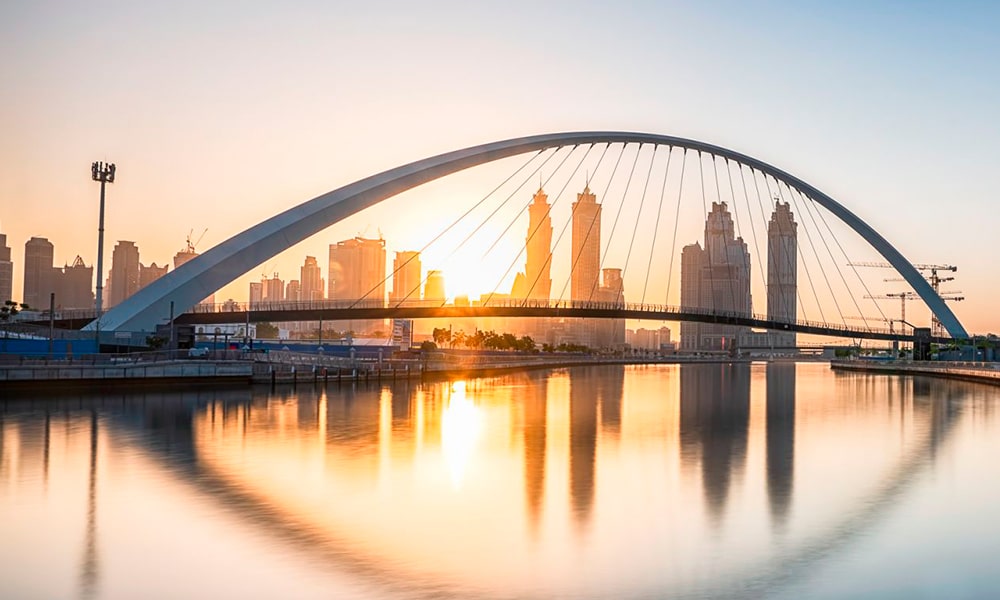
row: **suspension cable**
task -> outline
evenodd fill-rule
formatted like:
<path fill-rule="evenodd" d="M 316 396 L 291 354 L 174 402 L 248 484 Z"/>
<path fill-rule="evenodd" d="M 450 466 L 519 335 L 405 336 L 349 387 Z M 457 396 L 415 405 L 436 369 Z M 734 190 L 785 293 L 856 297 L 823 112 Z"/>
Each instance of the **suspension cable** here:
<path fill-rule="evenodd" d="M 581 256 L 597 220 L 595 219 L 590 222 L 586 233 L 581 244 L 580 250 L 574 258 L 571 264 L 570 274 L 569 274 L 560 293 L 559 300 L 563 300 L 566 290 L 572 279 L 572 275 Z M 611 185 L 623 157 L 628 143 L 624 143 L 615 164 L 611 174 L 605 187 L 604 192 L 601 198 L 605 198 Z"/>
<path fill-rule="evenodd" d="M 540 278 L 546 266 L 550 265 L 556 248 L 557 248 L 565 232 L 572 220 L 576 212 L 576 206 L 574 206 L 571 212 L 569 220 L 566 221 L 560 231 L 555 241 L 550 248 L 545 261 L 528 290 L 521 306 L 525 306 Z M 594 168 L 595 175 L 599 169 L 609 149 L 611 144 L 607 142 Z M 549 212 L 545 214 L 548 216 Z"/>
<path fill-rule="evenodd" d="M 428 242 L 413 256 L 407 259 L 404 263 L 387 275 L 375 286 L 354 302 L 349 308 L 353 308 L 356 304 L 364 299 L 384 285 L 393 276 L 433 244 L 485 202 L 519 173 L 542 154 L 547 150 L 543 149 L 534 154 L 515 171 L 502 182 L 494 188 L 480 200 L 451 223 L 442 230 Z M 541 164 L 544 165 L 548 158 Z M 555 154 L 551 153 L 549 158 Z M 407 294 L 407 298 L 411 294 Z"/>
<path fill-rule="evenodd" d="M 640 221 L 646 195 L 659 145 L 655 145 L 654 147 L 642 192 L 640 199 L 640 203 L 636 218 L 625 261 L 622 271 L 622 288 L 624 285 L 624 278 L 627 272 L 628 267 L 638 227 Z M 623 299 L 623 289 L 618 291 L 622 298 L 616 298 L 616 301 Z M 648 270 L 647 268 L 646 278 L 648 281 Z"/>
<path fill-rule="evenodd" d="M 592 301 L 598 285 L 603 268 L 613 240 L 614 235 L 625 201 L 633 177 L 640 153 L 644 144 L 640 143 L 627 180 L 625 190 L 614 221 L 611 230 L 608 243 L 600 257 L 597 277 L 593 283 L 591 291 L 587 301 Z"/>
<path fill-rule="evenodd" d="M 864 323 L 866 328 L 871 329 L 866 317 L 862 313 L 860 306 L 850 288 L 837 260 L 834 256 L 828 243 L 823 235 L 813 211 L 810 207 L 813 201 L 796 188 L 790 188 L 790 197 L 795 192 L 798 196 L 801 202 L 806 206 L 806 210 L 809 215 L 812 222 L 819 232 L 820 239 L 822 240 L 829 256 L 835 267 L 845 288 L 861 318 Z"/>
<path fill-rule="evenodd" d="M 654 228 L 649 255 L 641 299 L 641 304 L 645 304 L 645 299 L 653 257 L 658 236 L 658 226 L 660 221 L 668 176 L 673 146 L 668 146 L 665 169 Z"/>
<path fill-rule="evenodd" d="M 742 164 L 737 163 L 740 169 L 741 179 L 741 184 L 750 222 L 750 228 L 759 267 L 758 269 L 765 293 L 767 297 L 767 287 L 764 263 L 760 249 L 756 232 L 756 227 L 753 226 L 753 215 L 750 207 L 746 184 L 743 174 Z M 738 203 L 736 196 L 732 176 L 729 157 L 725 158 L 727 175 L 734 206 Z"/>
<path fill-rule="evenodd" d="M 523 187 L 529 181 L 563 148 L 561 146 L 547 156 L 544 161 L 540 164 L 529 174 L 520 183 L 504 200 L 501 204 L 497 207 L 483 220 L 445 257 L 444 262 L 450 260 L 472 237 L 518 193 Z M 395 306 L 398 307 L 408 300 L 415 293 L 419 294 L 420 288 L 425 285 L 431 273 L 428 271 L 427 275 L 423 276 L 420 282 L 403 297 Z M 421 249 L 421 253 L 437 239 L 435 238 Z M 512 179 L 513 175 L 503 182 L 506 183 Z"/>
<path fill-rule="evenodd" d="M 503 274 L 483 305 L 488 305 L 504 280 L 519 261 L 521 256 L 527 248 L 541 224 L 540 222 L 527 238 L 525 244 Z M 546 212 L 546 216 L 550 214 L 552 209 L 558 202 L 564 192 L 593 148 L 595 144 L 590 144 L 583 156 L 573 170 L 553 202 L 549 206 Z"/>
<path fill-rule="evenodd" d="M 808 262 L 800 244 L 796 243 L 796 248 L 805 271 L 811 288 L 823 323 L 827 323 L 820 298 L 817 293 L 808 266 Z M 780 183 L 775 180 L 777 184 L 778 192 L 776 199 L 784 200 L 780 188 Z M 767 186 L 769 194 L 771 194 L 770 183 L 765 173 L 764 179 Z M 807 229 L 807 238 L 810 238 Z"/>
<path fill-rule="evenodd" d="M 674 260 L 676 252 L 676 247 L 678 228 L 680 208 L 682 196 L 683 184 L 686 165 L 687 148 L 684 148 L 682 154 L 682 164 L 678 190 L 674 224 L 671 246 L 671 256 L 669 265 L 667 287 L 665 299 L 665 305 L 669 305 L 669 300 L 673 269 Z"/>

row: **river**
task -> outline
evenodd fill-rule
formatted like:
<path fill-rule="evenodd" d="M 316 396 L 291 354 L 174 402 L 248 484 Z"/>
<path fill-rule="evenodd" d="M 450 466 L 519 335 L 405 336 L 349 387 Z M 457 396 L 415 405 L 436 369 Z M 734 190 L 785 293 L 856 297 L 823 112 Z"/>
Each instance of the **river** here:
<path fill-rule="evenodd" d="M 0 393 L 0 598 L 779 598 L 1000 598 L 1000 520 L 995 515 L 1000 502 L 1000 387 L 926 378 L 832 372 L 826 364 L 757 363 L 578 367 L 454 381 L 258 388 L 47 394 Z"/>

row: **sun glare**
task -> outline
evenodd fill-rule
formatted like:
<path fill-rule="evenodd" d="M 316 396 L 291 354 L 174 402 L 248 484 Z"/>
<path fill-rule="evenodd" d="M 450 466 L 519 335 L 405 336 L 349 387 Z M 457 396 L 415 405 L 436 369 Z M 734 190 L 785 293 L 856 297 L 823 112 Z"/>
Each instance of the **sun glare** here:
<path fill-rule="evenodd" d="M 481 435 L 483 418 L 481 410 L 466 396 L 465 381 L 452 382 L 448 403 L 441 416 L 442 449 L 451 477 L 454 490 L 460 489 L 477 443 Z"/>

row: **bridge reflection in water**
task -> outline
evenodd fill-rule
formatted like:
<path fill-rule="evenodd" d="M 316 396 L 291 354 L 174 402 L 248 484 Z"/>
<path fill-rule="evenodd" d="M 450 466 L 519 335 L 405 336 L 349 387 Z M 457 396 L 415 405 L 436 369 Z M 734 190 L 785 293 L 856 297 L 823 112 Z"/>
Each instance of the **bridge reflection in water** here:
<path fill-rule="evenodd" d="M 129 595 L 153 579 L 174 595 L 220 593 L 258 595 L 297 582 L 299 596 L 347 595 L 566 596 L 642 595 L 660 592 L 720 596 L 772 592 L 808 581 L 819 565 L 857 545 L 862 535 L 886 519 L 959 424 L 967 406 L 992 400 L 992 388 L 958 383 L 855 375 L 835 376 L 822 365 L 718 365 L 637 367 L 604 366 L 441 383 L 185 393 L 140 394 L 8 401 L 0 415 L 0 530 L 5 540 L 0 591 L 100 597 Z M 204 569 L 197 588 L 156 574 L 152 565 L 174 559 L 178 544 L 186 548 L 188 569 Z M 75 592 L 62 579 L 22 581 L 27 566 L 44 560 L 75 573 Z M 267 566 L 237 577 L 228 555 L 268 557 Z M 55 519 L 68 526 L 55 530 L 43 525 Z M 10 516 L 31 497 L 30 508 Z"/>

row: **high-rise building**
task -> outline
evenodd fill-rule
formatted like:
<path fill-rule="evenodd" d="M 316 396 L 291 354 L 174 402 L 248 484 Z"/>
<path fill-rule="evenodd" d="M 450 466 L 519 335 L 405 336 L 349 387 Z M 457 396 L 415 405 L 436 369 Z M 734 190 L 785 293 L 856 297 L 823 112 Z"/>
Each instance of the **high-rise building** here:
<path fill-rule="evenodd" d="M 13 299 L 13 263 L 11 257 L 11 249 L 7 246 L 5 234 L 0 234 L 0 304 Z"/>
<path fill-rule="evenodd" d="M 682 305 L 703 310 L 750 315 L 752 311 L 750 287 L 750 258 L 746 243 L 735 236 L 733 220 L 726 203 L 713 202 L 711 211 L 706 219 L 704 246 L 703 250 L 697 244 L 685 247 L 682 253 L 682 268 L 681 279 Z M 682 348 L 686 350 L 730 350 L 739 336 L 747 331 L 747 327 L 708 324 L 682 323 Z"/>
<path fill-rule="evenodd" d="M 140 260 L 138 247 L 131 241 L 119 241 L 113 250 L 111 270 L 109 275 L 108 306 L 112 307 L 117 305 L 136 292 L 140 286 Z"/>
<path fill-rule="evenodd" d="M 261 283 L 263 288 L 263 300 L 267 302 L 279 302 L 284 300 L 285 286 L 283 281 L 279 278 L 277 273 L 274 273 L 272 279 L 263 279 Z"/>
<path fill-rule="evenodd" d="M 307 256 L 302 267 L 300 269 L 300 283 L 299 299 L 304 301 L 321 300 L 324 298 L 324 290 L 325 286 L 321 269 L 316 258 L 312 256 Z"/>
<path fill-rule="evenodd" d="M 54 248 L 52 243 L 45 238 L 33 237 L 25 244 L 24 276 L 23 297 L 22 302 L 33 308 L 40 309 L 49 307 L 49 294 L 55 292 L 56 275 L 53 265 Z"/>
<path fill-rule="evenodd" d="M 174 270 L 185 264 L 195 258 L 199 255 L 190 244 L 184 249 L 177 252 L 173 258 L 173 266 Z M 204 299 L 200 304 L 214 304 L 214 292 Z"/>
<path fill-rule="evenodd" d="M 705 262 L 704 251 L 699 242 L 685 246 L 682 250 L 681 263 L 681 288 L 680 307 L 685 308 L 701 309 L 701 270 Z M 681 325 L 681 349 L 687 351 L 696 351 L 700 349 L 700 323 L 683 321 Z"/>
<path fill-rule="evenodd" d="M 768 225 L 767 315 L 768 319 L 789 322 L 794 322 L 797 317 L 796 295 L 797 287 L 797 224 L 787 202 L 783 204 L 778 200 Z M 783 331 L 771 333 L 776 345 L 785 346 L 796 346 L 796 333 Z"/>
<path fill-rule="evenodd" d="M 588 184 L 582 193 L 577 194 L 577 202 L 572 204 L 571 300 L 592 300 L 599 284 L 600 270 L 601 215 L 602 207 L 596 201 L 596 195 L 592 194 Z"/>
<path fill-rule="evenodd" d="M 66 309 L 86 309 L 94 307 L 95 300 L 93 288 L 93 276 L 94 270 L 93 266 L 86 266 L 82 258 L 78 255 L 71 265 L 65 265 L 58 277 L 56 296 L 57 306 Z"/>
<path fill-rule="evenodd" d="M 250 282 L 249 287 L 249 303 L 251 308 L 255 307 L 263 301 L 263 283 L 259 282 Z"/>
<path fill-rule="evenodd" d="M 300 280 L 291 280 L 286 284 L 284 300 L 296 302 L 302 299 Z"/>
<path fill-rule="evenodd" d="M 594 336 L 591 345 L 601 348 L 607 348 L 620 349 L 624 347 L 626 341 L 625 319 L 601 319 L 594 323 Z M 624 306 L 624 294 L 622 270 L 617 268 L 607 268 L 603 270 L 603 282 L 594 298 L 596 302 L 608 303 L 617 306 Z"/>
<path fill-rule="evenodd" d="M 393 305 L 404 301 L 419 301 L 421 297 L 422 267 L 420 259 L 420 253 L 416 251 L 395 252 L 393 264 L 393 286 L 389 297 Z"/>
<path fill-rule="evenodd" d="M 148 266 L 140 264 L 139 273 L 139 290 L 168 273 L 169 265 L 158 266 L 154 261 Z"/>
<path fill-rule="evenodd" d="M 445 302 L 446 296 L 445 279 L 442 271 L 438 270 L 429 270 L 428 273 L 424 291 L 424 300 L 430 303 L 434 303 L 439 304 Z"/>
<path fill-rule="evenodd" d="M 385 297 L 386 256 L 384 239 L 368 239 L 357 237 L 330 245 L 329 249 L 328 296 L 331 299 L 384 301 Z"/>
<path fill-rule="evenodd" d="M 517 283 L 512 291 L 512 297 L 523 298 L 549 300 L 551 290 L 551 250 L 553 229 L 550 214 L 550 205 L 547 200 L 548 197 L 540 187 L 529 206 L 529 222 L 526 240 L 526 264 L 523 276 L 519 273 L 515 280 Z"/>

